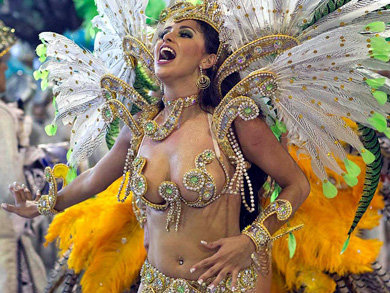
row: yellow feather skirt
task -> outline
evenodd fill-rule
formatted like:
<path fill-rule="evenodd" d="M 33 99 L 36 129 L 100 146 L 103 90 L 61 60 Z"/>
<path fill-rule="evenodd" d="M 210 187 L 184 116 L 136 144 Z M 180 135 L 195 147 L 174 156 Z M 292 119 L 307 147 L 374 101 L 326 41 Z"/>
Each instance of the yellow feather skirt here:
<path fill-rule="evenodd" d="M 362 173 L 359 178 L 359 184 L 353 188 L 347 187 L 342 178 L 335 173 L 329 172 L 337 183 L 339 190 L 338 197 L 329 200 L 323 196 L 321 183 L 312 172 L 309 159 L 297 159 L 295 150 L 291 149 L 291 153 L 310 181 L 311 185 L 311 192 L 308 198 L 290 221 L 291 226 L 304 223 L 304 229 L 294 233 L 297 241 L 296 254 L 290 260 L 287 239 L 283 238 L 274 243 L 273 252 L 273 292 L 280 293 L 305 285 L 307 292 L 325 293 L 334 291 L 336 284 L 324 271 L 341 275 L 350 273 L 357 274 L 371 271 L 370 264 L 375 261 L 382 244 L 376 240 L 364 240 L 358 236 L 358 229 L 370 229 L 378 225 L 380 217 L 378 210 L 382 209 L 384 204 L 382 198 L 376 194 L 369 208 L 351 238 L 349 246 L 344 255 L 339 255 L 354 216 L 363 188 L 365 166 L 360 157 L 349 156 L 350 159 L 360 166 Z M 46 237 L 47 243 L 56 240 L 61 254 L 72 249 L 67 266 L 77 273 L 84 272 L 81 281 L 83 292 L 121 292 L 130 287 L 137 277 L 146 256 L 146 252 L 143 246 L 143 233 L 133 213 L 130 198 L 124 203 L 117 202 L 116 194 L 122 179 L 118 179 L 105 191 L 95 197 L 68 209 L 54 218 Z"/>

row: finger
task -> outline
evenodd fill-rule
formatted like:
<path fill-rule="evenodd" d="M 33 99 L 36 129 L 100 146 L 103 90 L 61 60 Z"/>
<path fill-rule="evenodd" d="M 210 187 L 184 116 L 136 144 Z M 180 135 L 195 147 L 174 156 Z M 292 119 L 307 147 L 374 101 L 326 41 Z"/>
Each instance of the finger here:
<path fill-rule="evenodd" d="M 218 286 L 222 280 L 224 280 L 229 272 L 228 270 L 224 269 L 225 270 L 221 270 L 217 277 L 215 279 L 208 287 L 209 290 L 212 290 Z"/>
<path fill-rule="evenodd" d="M 190 270 L 191 273 L 195 272 L 195 271 L 203 268 L 207 268 L 215 264 L 217 259 L 218 258 L 214 256 L 216 255 L 212 255 L 212 256 L 201 261 L 194 265 Z"/>
<path fill-rule="evenodd" d="M 18 208 L 12 205 L 4 203 L 2 203 L 1 205 L 1 209 L 2 208 L 8 212 L 14 213 L 18 213 Z"/>
<path fill-rule="evenodd" d="M 237 289 L 238 277 L 238 271 L 233 271 L 232 274 L 232 291 L 235 291 L 236 287 Z"/>
<path fill-rule="evenodd" d="M 41 197 L 41 191 L 39 190 L 37 190 L 35 198 L 35 201 L 38 201 Z"/>
<path fill-rule="evenodd" d="M 27 200 L 27 195 L 25 193 L 26 186 L 23 184 L 19 187 L 19 190 L 21 197 L 24 202 Z"/>
<path fill-rule="evenodd" d="M 205 247 L 209 249 L 214 249 L 218 248 L 223 245 L 223 243 L 224 239 L 220 239 L 218 240 L 213 242 L 209 242 L 209 243 L 203 240 L 202 239 L 201 244 Z"/>
<path fill-rule="evenodd" d="M 19 189 L 19 186 L 18 185 L 14 183 L 10 188 L 10 190 L 13 194 L 14 196 L 15 204 L 19 204 L 23 202 Z"/>
<path fill-rule="evenodd" d="M 198 283 L 201 284 L 206 280 L 219 274 L 222 269 L 222 266 L 218 264 L 215 265 L 211 267 L 204 273 L 198 278 Z"/>
<path fill-rule="evenodd" d="M 27 200 L 33 200 L 33 197 L 31 192 L 26 186 L 24 189 L 24 193 Z"/>

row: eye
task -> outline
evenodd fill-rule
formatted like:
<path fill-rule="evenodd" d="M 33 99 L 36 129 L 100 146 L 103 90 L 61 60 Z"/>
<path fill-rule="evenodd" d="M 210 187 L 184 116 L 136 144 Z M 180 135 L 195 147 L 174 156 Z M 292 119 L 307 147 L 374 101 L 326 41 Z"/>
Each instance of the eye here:
<path fill-rule="evenodd" d="M 179 32 L 179 36 L 181 37 L 188 38 L 192 38 L 193 36 L 192 32 L 188 30 L 183 30 Z"/>
<path fill-rule="evenodd" d="M 166 30 L 163 31 L 158 34 L 158 38 L 161 39 L 169 32 Z"/>

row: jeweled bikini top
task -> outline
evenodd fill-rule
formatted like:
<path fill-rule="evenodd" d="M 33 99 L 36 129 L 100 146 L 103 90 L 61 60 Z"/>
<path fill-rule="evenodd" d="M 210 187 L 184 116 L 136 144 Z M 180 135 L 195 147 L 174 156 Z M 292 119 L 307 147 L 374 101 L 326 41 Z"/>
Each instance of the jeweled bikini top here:
<path fill-rule="evenodd" d="M 177 184 L 171 181 L 164 181 L 159 185 L 158 192 L 161 197 L 166 201 L 162 204 L 156 204 L 151 202 L 144 197 L 147 191 L 147 181 L 142 172 L 146 164 L 146 159 L 140 156 L 136 157 L 132 164 L 132 173 L 130 185 L 131 190 L 135 196 L 141 199 L 143 203 L 152 208 L 158 210 L 168 210 L 166 226 L 168 232 L 172 221 L 175 225 L 175 231 L 177 231 L 179 226 L 181 211 L 181 204 L 183 203 L 188 206 L 199 208 L 205 207 L 220 197 L 225 191 L 229 181 L 229 176 L 226 168 L 221 158 L 217 156 L 214 151 L 208 149 L 196 156 L 194 168 L 186 172 L 183 177 L 183 184 L 186 190 L 198 193 L 198 198 L 193 201 L 189 201 L 182 197 L 181 193 Z M 225 176 L 225 185 L 220 193 L 216 193 L 216 185 L 213 176 L 207 170 L 206 166 L 214 161 L 216 158 L 221 165 Z"/>

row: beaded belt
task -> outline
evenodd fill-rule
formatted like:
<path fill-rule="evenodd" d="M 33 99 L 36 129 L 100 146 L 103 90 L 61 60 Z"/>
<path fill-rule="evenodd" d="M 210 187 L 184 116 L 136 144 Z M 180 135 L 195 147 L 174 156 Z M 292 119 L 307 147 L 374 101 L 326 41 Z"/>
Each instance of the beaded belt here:
<path fill-rule="evenodd" d="M 211 292 L 220 293 L 225 292 L 229 293 L 234 291 L 231 290 L 231 276 L 229 276 L 220 282 L 218 286 L 211 291 L 206 287 L 213 281 L 211 279 L 200 286 L 196 281 L 169 277 L 160 272 L 146 260 L 141 271 L 141 280 L 143 288 L 141 293 L 175 293 L 179 292 L 186 293 L 198 293 Z M 253 266 L 243 270 L 239 273 L 237 285 L 234 292 L 250 292 L 250 290 L 255 288 L 257 273 Z"/>

